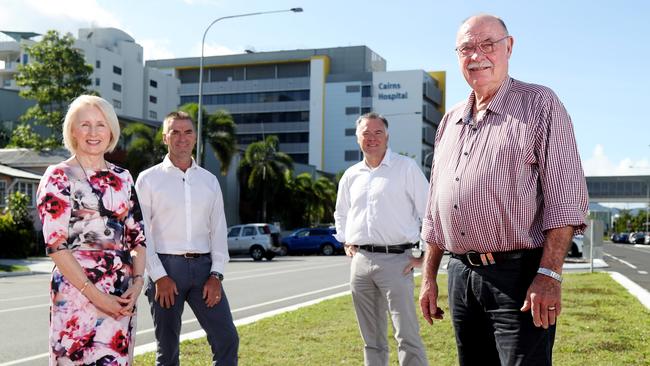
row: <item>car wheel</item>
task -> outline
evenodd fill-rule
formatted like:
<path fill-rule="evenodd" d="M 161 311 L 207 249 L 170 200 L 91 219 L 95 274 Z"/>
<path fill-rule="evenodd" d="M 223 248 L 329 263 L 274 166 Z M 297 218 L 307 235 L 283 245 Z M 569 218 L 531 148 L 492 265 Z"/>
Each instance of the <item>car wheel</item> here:
<path fill-rule="evenodd" d="M 335 253 L 335 249 L 333 245 L 329 243 L 325 243 L 321 248 L 321 253 L 324 255 L 329 256 L 334 254 Z"/>
<path fill-rule="evenodd" d="M 572 245 L 569 254 L 570 257 L 580 257 L 581 255 L 576 244 L 572 242 Z"/>
<path fill-rule="evenodd" d="M 269 261 L 271 261 L 276 255 L 277 254 L 271 251 L 266 251 L 264 257 Z"/>
<path fill-rule="evenodd" d="M 281 245 L 279 250 L 279 254 L 280 256 L 284 256 L 288 255 L 288 247 L 285 245 Z"/>
<path fill-rule="evenodd" d="M 265 252 L 263 248 L 260 246 L 256 245 L 250 248 L 250 254 L 254 261 L 260 261 L 264 258 Z"/>

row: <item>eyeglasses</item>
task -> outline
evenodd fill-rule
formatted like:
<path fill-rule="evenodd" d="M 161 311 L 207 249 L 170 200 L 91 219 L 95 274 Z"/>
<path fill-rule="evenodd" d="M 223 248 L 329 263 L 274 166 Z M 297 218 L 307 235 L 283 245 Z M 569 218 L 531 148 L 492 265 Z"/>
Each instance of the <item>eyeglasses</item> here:
<path fill-rule="evenodd" d="M 473 45 L 469 44 L 465 44 L 460 46 L 455 49 L 460 55 L 465 56 L 470 56 L 475 53 L 477 48 L 484 54 L 490 54 L 494 52 L 494 48 L 495 44 L 504 40 L 510 37 L 509 35 L 495 41 L 487 40 L 481 42 Z"/>

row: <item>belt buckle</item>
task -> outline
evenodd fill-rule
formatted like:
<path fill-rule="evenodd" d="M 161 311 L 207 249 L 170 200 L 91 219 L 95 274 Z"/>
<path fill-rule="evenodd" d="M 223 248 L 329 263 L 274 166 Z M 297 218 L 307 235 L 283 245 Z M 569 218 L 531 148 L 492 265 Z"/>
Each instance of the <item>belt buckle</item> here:
<path fill-rule="evenodd" d="M 480 253 L 479 253 L 475 251 L 469 251 L 464 254 L 464 255 L 468 262 L 471 266 L 478 267 L 483 266 L 483 264 L 480 258 Z M 472 255 L 476 255 L 478 257 L 478 261 L 476 264 L 472 259 Z"/>
<path fill-rule="evenodd" d="M 183 256 L 184 258 L 189 259 L 193 259 L 197 257 L 198 256 L 194 253 L 184 253 Z"/>

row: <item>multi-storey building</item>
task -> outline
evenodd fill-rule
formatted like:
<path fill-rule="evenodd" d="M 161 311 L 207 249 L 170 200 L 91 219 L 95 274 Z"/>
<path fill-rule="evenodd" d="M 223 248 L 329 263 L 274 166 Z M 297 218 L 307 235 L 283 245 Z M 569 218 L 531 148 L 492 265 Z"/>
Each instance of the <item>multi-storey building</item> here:
<path fill-rule="evenodd" d="M 435 131 L 444 111 L 445 72 L 428 73 L 422 70 L 402 71 L 386 71 L 386 60 L 365 46 L 346 47 L 253 53 L 205 57 L 204 62 L 203 105 L 209 113 L 222 108 L 231 113 L 237 125 L 237 140 L 241 148 L 270 134 L 279 136 L 280 150 L 290 155 L 296 162 L 313 165 L 316 169 L 332 173 L 340 171 L 359 161 L 362 157 L 356 142 L 354 122 L 360 114 L 372 111 L 385 115 L 389 121 L 389 144 L 393 150 L 413 157 L 424 166 L 429 165 Z M 147 61 L 146 65 L 180 78 L 180 103 L 198 102 L 199 57 Z"/>
<path fill-rule="evenodd" d="M 97 91 L 101 96 L 113 104 L 117 114 L 121 116 L 158 121 L 162 120 L 166 114 L 175 109 L 179 103 L 178 97 L 180 82 L 174 77 L 157 70 L 145 67 L 143 63 L 143 49 L 135 40 L 123 31 L 113 28 L 81 28 L 74 46 L 83 53 L 86 62 L 93 67 L 90 89 Z M 31 61 L 25 47 L 35 44 L 33 38 L 40 35 L 36 33 L 0 31 L 0 88 L 18 90 L 15 80 L 18 64 L 26 65 Z"/>

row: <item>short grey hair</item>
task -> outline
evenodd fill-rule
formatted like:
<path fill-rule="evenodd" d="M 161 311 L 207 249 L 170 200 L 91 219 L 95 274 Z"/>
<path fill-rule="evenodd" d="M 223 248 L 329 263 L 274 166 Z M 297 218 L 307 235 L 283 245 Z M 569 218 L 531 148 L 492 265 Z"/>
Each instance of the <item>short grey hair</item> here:
<path fill-rule="evenodd" d="M 388 129 L 388 120 L 382 115 L 378 113 L 374 112 L 369 112 L 358 117 L 358 118 L 355 123 L 357 127 L 358 127 L 363 120 L 376 119 L 378 119 L 382 121 L 387 129 Z"/>
<path fill-rule="evenodd" d="M 120 127 L 118 119 L 112 105 L 107 101 L 101 97 L 90 95 L 79 95 L 70 105 L 65 117 L 62 129 L 64 147 L 73 154 L 76 154 L 77 142 L 72 135 L 72 131 L 73 123 L 78 121 L 78 115 L 80 110 L 85 107 L 95 107 L 99 109 L 103 115 L 111 131 L 111 138 L 108 146 L 105 152 L 111 152 L 115 149 L 120 137 Z"/>
<path fill-rule="evenodd" d="M 507 27 L 503 19 L 497 16 L 491 14 L 485 13 L 479 13 L 474 15 L 473 15 L 466 18 L 461 22 L 461 26 L 471 19 L 477 17 L 489 17 L 494 19 L 497 20 L 505 32 L 505 35 L 509 35 L 509 32 Z"/>
<path fill-rule="evenodd" d="M 194 127 L 194 122 L 189 114 L 183 111 L 173 111 L 166 116 L 163 122 L 163 134 L 165 134 L 169 132 L 169 127 L 171 123 L 175 120 L 188 120 L 192 122 L 192 126 Z"/>

